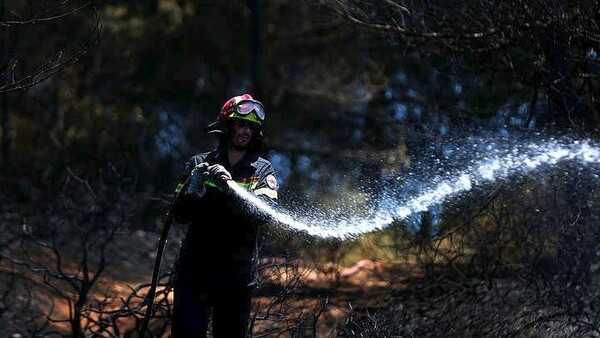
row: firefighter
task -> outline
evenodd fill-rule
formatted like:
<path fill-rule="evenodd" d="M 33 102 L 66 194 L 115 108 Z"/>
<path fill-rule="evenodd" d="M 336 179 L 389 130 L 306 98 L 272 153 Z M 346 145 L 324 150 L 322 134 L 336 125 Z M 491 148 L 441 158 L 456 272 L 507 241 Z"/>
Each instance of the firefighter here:
<path fill-rule="evenodd" d="M 174 302 L 172 324 L 172 338 L 195 337 L 206 337 L 210 318 L 213 337 L 247 337 L 248 333 L 252 292 L 257 282 L 257 267 L 259 232 L 260 226 L 268 221 L 268 217 L 252 210 L 230 191 L 227 181 L 231 180 L 272 204 L 276 203 L 278 196 L 278 184 L 273 166 L 267 159 L 261 156 L 263 144 L 263 130 L 265 118 L 264 105 L 249 94 L 243 94 L 227 100 L 213 123 L 209 124 L 205 131 L 219 135 L 219 144 L 215 149 L 192 156 L 185 164 L 181 182 L 177 188 L 178 197 L 173 202 L 173 217 L 177 223 L 190 223 L 176 265 L 174 277 Z"/>

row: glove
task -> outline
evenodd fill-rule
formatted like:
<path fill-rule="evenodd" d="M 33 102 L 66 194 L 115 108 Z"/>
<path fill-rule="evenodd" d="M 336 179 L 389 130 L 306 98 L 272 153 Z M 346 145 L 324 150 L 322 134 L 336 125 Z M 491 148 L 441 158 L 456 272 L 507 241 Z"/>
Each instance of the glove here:
<path fill-rule="evenodd" d="M 203 197 L 206 192 L 206 188 L 204 183 L 208 177 L 208 171 L 209 163 L 204 162 L 195 166 L 190 175 L 190 183 L 186 192 L 189 194 L 195 193 L 199 197 Z"/>
<path fill-rule="evenodd" d="M 231 175 L 222 165 L 218 164 L 209 165 L 206 171 L 208 178 L 217 185 L 217 188 L 222 191 L 226 191 L 228 187 L 227 181 L 232 179 Z"/>

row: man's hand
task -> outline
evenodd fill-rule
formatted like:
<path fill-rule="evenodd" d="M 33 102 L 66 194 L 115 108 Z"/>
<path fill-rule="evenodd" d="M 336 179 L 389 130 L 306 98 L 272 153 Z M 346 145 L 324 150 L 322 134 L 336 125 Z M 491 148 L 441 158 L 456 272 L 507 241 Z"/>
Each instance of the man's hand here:
<path fill-rule="evenodd" d="M 228 189 L 227 181 L 232 179 L 231 175 L 222 165 L 218 164 L 214 164 L 207 167 L 207 175 L 210 180 L 214 182 L 221 191 L 224 191 Z"/>
<path fill-rule="evenodd" d="M 205 162 L 199 164 L 191 171 L 190 178 L 190 183 L 187 190 L 187 194 L 196 193 L 199 197 L 203 197 L 206 191 L 204 183 L 208 177 L 208 171 L 209 164 Z"/>

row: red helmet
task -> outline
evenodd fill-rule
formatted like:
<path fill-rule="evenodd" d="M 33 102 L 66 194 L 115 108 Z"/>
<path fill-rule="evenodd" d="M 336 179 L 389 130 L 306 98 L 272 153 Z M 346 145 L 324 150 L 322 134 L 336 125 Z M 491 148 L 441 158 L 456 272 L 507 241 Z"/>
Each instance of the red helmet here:
<path fill-rule="evenodd" d="M 223 133 L 226 129 L 226 122 L 232 119 L 241 119 L 249 121 L 257 125 L 258 128 L 262 127 L 265 117 L 265 113 L 263 104 L 260 101 L 254 100 L 250 94 L 244 94 L 233 97 L 226 101 L 218 115 L 216 120 L 207 126 L 207 132 L 211 133 L 214 132 Z"/>

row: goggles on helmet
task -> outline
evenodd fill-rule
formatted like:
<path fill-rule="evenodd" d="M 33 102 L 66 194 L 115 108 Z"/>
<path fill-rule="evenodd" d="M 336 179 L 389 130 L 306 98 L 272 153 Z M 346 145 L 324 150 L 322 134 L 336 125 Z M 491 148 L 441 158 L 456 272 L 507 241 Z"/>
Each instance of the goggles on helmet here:
<path fill-rule="evenodd" d="M 265 114 L 264 107 L 261 102 L 254 100 L 248 99 L 244 99 L 237 103 L 232 106 L 229 111 L 231 117 L 237 117 L 250 120 L 260 124 L 265 120 Z M 254 118 L 248 115 L 253 112 Z"/>

